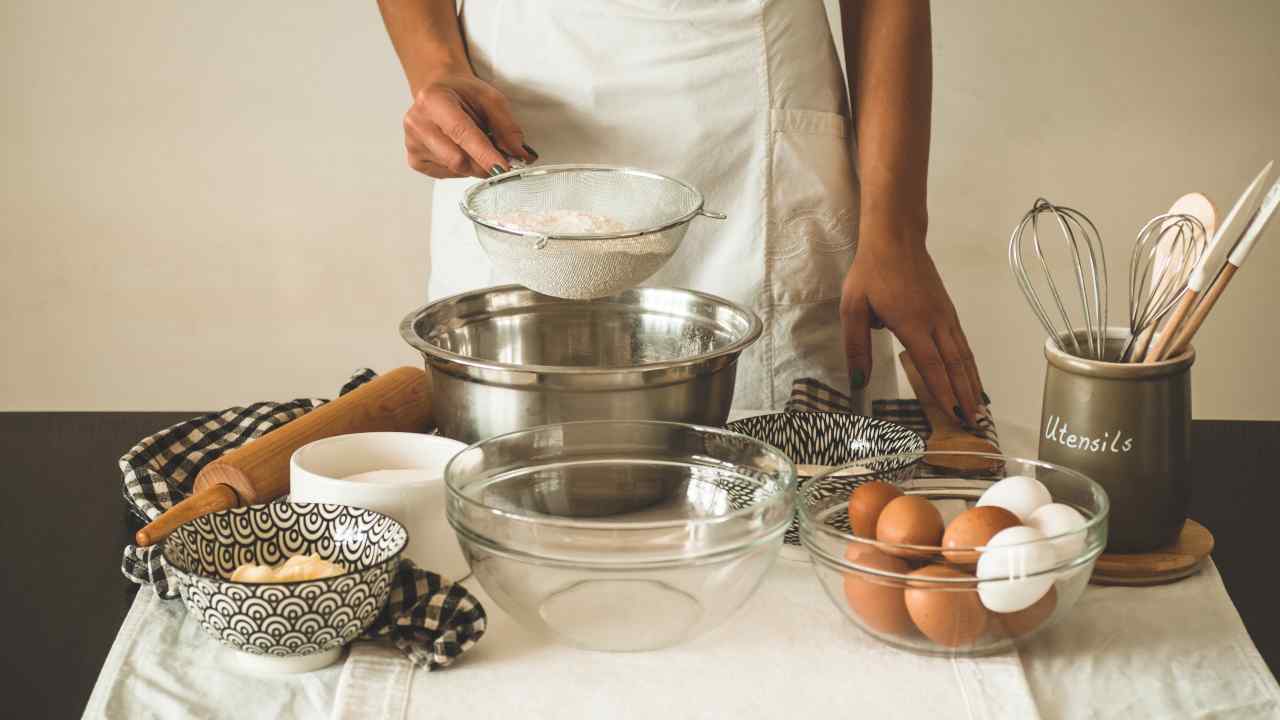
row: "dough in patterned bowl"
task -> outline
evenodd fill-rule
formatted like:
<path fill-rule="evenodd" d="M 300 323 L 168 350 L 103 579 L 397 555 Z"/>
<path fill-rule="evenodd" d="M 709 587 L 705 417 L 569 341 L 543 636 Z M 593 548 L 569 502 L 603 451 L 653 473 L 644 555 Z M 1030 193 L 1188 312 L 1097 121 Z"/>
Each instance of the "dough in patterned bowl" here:
<path fill-rule="evenodd" d="M 373 622 L 386 603 L 391 583 L 408 539 L 407 530 L 392 518 L 374 511 L 339 505 L 278 502 L 214 512 L 182 525 L 163 542 L 163 558 L 174 571 L 181 600 L 209 635 L 240 653 L 269 658 L 312 658 L 302 664 L 312 670 L 335 659 L 342 646 L 354 639 Z M 275 565 L 297 555 L 314 555 L 344 567 L 345 573 L 320 579 L 262 583 L 230 581 L 233 572 L 243 564 Z"/>

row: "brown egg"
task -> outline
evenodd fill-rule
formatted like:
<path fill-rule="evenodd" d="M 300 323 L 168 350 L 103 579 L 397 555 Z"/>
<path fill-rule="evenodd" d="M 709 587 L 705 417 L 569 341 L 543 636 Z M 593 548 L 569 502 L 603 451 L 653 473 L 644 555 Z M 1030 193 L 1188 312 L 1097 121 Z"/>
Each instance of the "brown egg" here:
<path fill-rule="evenodd" d="M 903 582 L 850 572 L 844 574 L 844 593 L 849 607 L 869 629 L 885 634 L 900 635 L 910 634 L 913 626 L 905 605 Z M 847 559 L 861 566 L 883 571 L 906 574 L 911 571 L 906 562 L 869 546 L 851 544 L 847 549 L 845 555 Z"/>
<path fill-rule="evenodd" d="M 944 529 L 940 512 L 929 500 L 920 496 L 905 495 L 889 502 L 881 512 L 877 521 L 875 536 L 877 540 L 888 543 L 933 546 L 940 544 Z M 927 557 L 933 554 L 927 551 L 883 548 L 885 552 L 902 557 Z"/>
<path fill-rule="evenodd" d="M 930 565 L 910 573 L 911 577 L 921 579 L 909 581 L 904 594 L 904 600 L 909 614 L 916 627 L 927 637 L 940 646 L 951 648 L 965 647 L 974 644 L 986 630 L 989 615 L 976 592 L 976 578 L 946 565 Z M 975 580 L 973 589 L 953 584 L 928 583 L 927 578 L 968 578 Z"/>
<path fill-rule="evenodd" d="M 848 503 L 848 516 L 854 536 L 875 539 L 877 521 L 884 507 L 893 500 L 903 496 L 903 491 L 894 485 L 880 481 L 872 481 L 860 485 L 851 493 Z"/>
<path fill-rule="evenodd" d="M 1012 613 L 993 613 L 994 618 L 1010 638 L 1018 638 L 1030 633 L 1040 626 L 1056 610 L 1056 589 L 1051 585 L 1049 590 L 1042 598 L 1032 605 L 1020 611 Z"/>
<path fill-rule="evenodd" d="M 942 544 L 943 548 L 970 547 L 984 546 L 997 532 L 1021 524 L 1020 519 L 1007 509 L 995 506 L 972 507 L 957 516 L 948 524 L 943 535 Z M 973 567 L 977 562 L 979 553 L 975 551 L 946 551 L 942 552 L 948 561 L 962 566 Z"/>

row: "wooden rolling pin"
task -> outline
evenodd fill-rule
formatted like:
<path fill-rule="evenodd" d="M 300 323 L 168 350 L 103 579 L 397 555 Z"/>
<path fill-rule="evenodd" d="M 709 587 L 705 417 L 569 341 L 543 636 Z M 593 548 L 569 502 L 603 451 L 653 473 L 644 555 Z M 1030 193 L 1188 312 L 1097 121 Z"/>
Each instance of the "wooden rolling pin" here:
<path fill-rule="evenodd" d="M 137 546 L 148 546 L 160 541 L 180 525 L 205 514 L 242 505 L 264 503 L 289 492 L 290 457 L 295 450 L 315 440 L 351 433 L 384 431 L 425 432 L 432 424 L 429 376 L 422 369 L 405 366 L 384 374 L 356 389 L 226 454 L 205 466 L 195 480 L 193 494 L 164 513 L 136 533 L 135 539 Z"/>

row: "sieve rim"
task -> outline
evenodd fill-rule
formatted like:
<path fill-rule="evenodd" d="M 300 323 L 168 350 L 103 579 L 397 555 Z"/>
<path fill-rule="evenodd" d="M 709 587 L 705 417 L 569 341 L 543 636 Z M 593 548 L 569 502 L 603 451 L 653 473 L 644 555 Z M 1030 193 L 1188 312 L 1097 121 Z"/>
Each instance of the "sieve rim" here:
<path fill-rule="evenodd" d="M 689 183 L 670 176 L 636 167 L 599 164 L 558 164 L 514 169 L 501 175 L 486 179 L 467 188 L 459 204 L 462 213 L 475 224 L 493 231 L 515 236 L 546 240 L 608 240 L 634 238 L 665 231 L 687 223 L 704 212 L 704 198 L 701 192 Z M 695 202 L 692 210 L 670 221 L 642 229 L 610 233 L 544 233 L 505 226 L 486 219 L 472 209 L 470 205 L 476 195 L 495 186 L 529 177 L 569 172 L 575 171 L 618 173 L 642 177 L 672 183 L 691 193 Z"/>

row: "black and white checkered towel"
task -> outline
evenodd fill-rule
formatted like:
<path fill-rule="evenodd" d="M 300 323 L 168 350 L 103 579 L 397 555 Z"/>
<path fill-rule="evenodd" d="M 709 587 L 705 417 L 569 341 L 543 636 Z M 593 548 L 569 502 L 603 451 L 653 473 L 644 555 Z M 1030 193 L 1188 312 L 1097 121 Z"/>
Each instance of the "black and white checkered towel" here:
<path fill-rule="evenodd" d="M 803 378 L 793 382 L 791 395 L 785 407 L 787 412 L 857 412 L 853 408 L 853 401 L 846 395 L 815 379 Z M 927 441 L 931 433 L 931 427 L 917 399 L 886 399 L 872 401 L 873 416 L 902 425 L 914 431 Z M 994 421 L 988 408 L 984 406 L 980 410 L 976 428 L 968 428 L 970 432 L 989 441 L 998 448 L 999 442 Z"/>
<path fill-rule="evenodd" d="M 147 523 L 190 494 L 196 476 L 205 465 L 227 452 L 293 420 L 326 402 L 320 399 L 299 399 L 287 402 L 262 402 L 196 417 L 144 438 L 120 459 L 124 496 L 129 508 Z M 389 636 L 414 664 L 431 670 L 448 666 L 482 637 L 486 627 L 486 614 L 479 601 L 462 586 L 417 566 L 405 558 L 398 568 L 386 606 L 362 636 L 369 639 Z M 124 549 L 122 573 L 135 583 L 151 585 L 160 597 L 171 599 L 179 596 L 158 546 L 141 548 L 130 545 Z M 345 394 L 376 376 L 368 369 L 356 373 L 339 392 Z"/>

